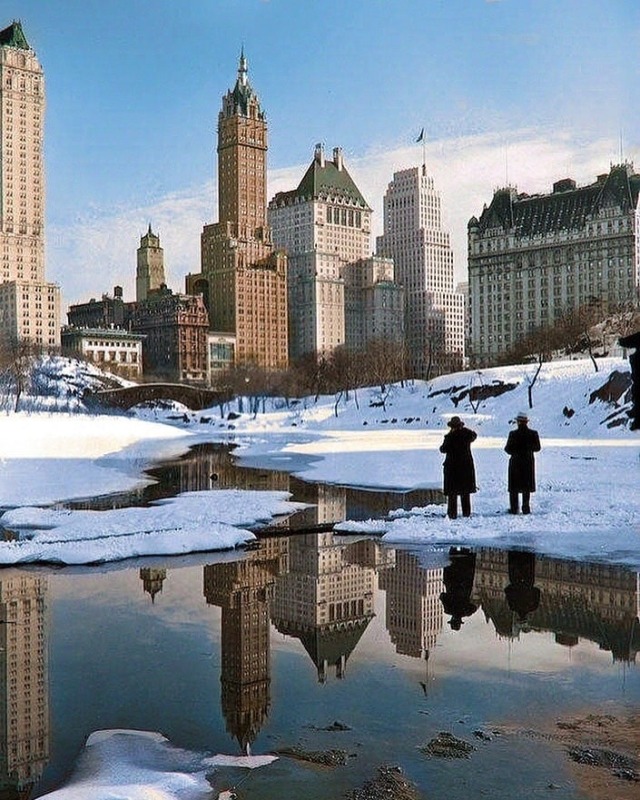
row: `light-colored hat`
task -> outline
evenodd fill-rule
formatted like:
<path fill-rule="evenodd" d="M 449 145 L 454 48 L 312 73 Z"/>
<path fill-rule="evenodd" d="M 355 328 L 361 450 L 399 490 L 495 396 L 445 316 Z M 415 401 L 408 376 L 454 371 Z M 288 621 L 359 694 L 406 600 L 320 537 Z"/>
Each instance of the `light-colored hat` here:
<path fill-rule="evenodd" d="M 528 421 L 529 418 L 527 413 L 522 411 L 521 411 L 517 413 L 516 420 Z"/>
<path fill-rule="evenodd" d="M 464 426 L 464 424 L 462 420 L 461 420 L 459 416 L 453 416 L 453 417 L 449 419 L 448 423 L 447 423 L 450 428 L 460 428 Z"/>

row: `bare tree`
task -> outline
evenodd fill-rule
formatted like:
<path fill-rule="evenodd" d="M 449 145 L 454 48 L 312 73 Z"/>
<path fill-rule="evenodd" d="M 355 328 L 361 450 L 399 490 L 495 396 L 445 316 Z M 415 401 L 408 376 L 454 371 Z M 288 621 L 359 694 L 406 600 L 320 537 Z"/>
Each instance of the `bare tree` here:
<path fill-rule="evenodd" d="M 19 411 L 21 398 L 28 386 L 36 357 L 40 354 L 41 348 L 28 339 L 24 338 L 11 337 L 0 345 L 0 380 L 3 384 L 7 392 L 7 397 L 13 397 L 14 411 Z"/>

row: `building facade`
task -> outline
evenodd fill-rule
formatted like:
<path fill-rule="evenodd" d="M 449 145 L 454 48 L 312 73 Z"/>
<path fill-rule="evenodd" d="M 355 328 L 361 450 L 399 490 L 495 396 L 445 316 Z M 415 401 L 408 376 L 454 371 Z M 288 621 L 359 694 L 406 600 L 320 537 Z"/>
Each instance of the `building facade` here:
<path fill-rule="evenodd" d="M 394 281 L 394 265 L 393 260 L 374 255 L 368 258 L 347 264 L 343 268 L 345 300 L 345 345 L 351 350 L 357 350 L 376 340 L 402 345 L 404 341 L 404 289 Z"/>
<path fill-rule="evenodd" d="M 464 296 L 455 290 L 453 256 L 448 232 L 442 226 L 440 195 L 423 162 L 422 166 L 396 172 L 384 196 L 384 234 L 377 239 L 377 253 L 393 259 L 395 267 L 395 280 L 404 287 L 405 316 L 405 336 L 409 369 L 414 377 L 424 378 L 461 369 L 464 361 Z"/>
<path fill-rule="evenodd" d="M 188 294 L 202 294 L 209 313 L 211 330 L 235 334 L 235 355 L 238 363 L 250 364 L 268 369 L 285 369 L 288 363 L 287 324 L 287 258 L 274 248 L 266 217 L 266 177 L 267 123 L 257 95 L 248 80 L 247 61 L 242 53 L 235 87 L 224 95 L 218 121 L 218 196 L 219 222 L 204 226 L 201 238 L 201 273 L 187 275 L 186 284 Z"/>
<path fill-rule="evenodd" d="M 393 312 L 398 290 L 393 285 L 393 263 L 371 258 L 371 210 L 346 168 L 341 148 L 334 148 L 332 159 L 326 159 L 323 146 L 317 143 L 312 162 L 295 190 L 278 193 L 269 204 L 269 219 L 275 243 L 287 251 L 288 259 L 289 326 L 290 358 L 296 359 L 309 354 L 326 355 L 339 346 L 363 347 L 369 337 L 388 335 L 394 339 L 402 339 L 402 321 Z M 365 311 L 376 316 L 368 318 L 369 325 L 362 324 Z M 355 318 L 348 318 L 352 310 Z"/>
<path fill-rule="evenodd" d="M 0 613 L 3 623 L 0 627 L 0 747 L 0 796 L 8 798 L 26 798 L 31 796 L 47 765 L 49 757 L 49 722 L 47 620 L 48 578 L 41 576 L 19 574 L 14 576 L 6 575 L 0 578 Z"/>
<path fill-rule="evenodd" d="M 158 235 L 153 233 L 150 224 L 147 233 L 140 238 L 140 246 L 137 251 L 136 292 L 136 301 L 145 301 L 151 291 L 157 290 L 166 285 L 164 262 L 164 252 Z"/>
<path fill-rule="evenodd" d="M 150 293 L 147 300 L 130 305 L 129 328 L 135 333 L 144 334 L 143 357 L 143 371 L 145 375 L 168 381 L 202 384 L 207 383 L 207 348 L 209 319 L 202 295 L 174 294 L 171 290 L 164 288 Z"/>
<path fill-rule="evenodd" d="M 60 293 L 58 285 L 45 281 L 44 221 L 45 202 L 43 145 L 45 100 L 44 73 L 35 53 L 29 45 L 19 22 L 14 22 L 0 32 L 0 337 L 5 340 L 28 339 L 36 344 L 48 347 L 60 345 Z"/>
<path fill-rule="evenodd" d="M 217 385 L 221 375 L 232 368 L 235 362 L 235 335 L 209 331 L 207 338 L 207 366 L 208 382 L 213 386 Z"/>
<path fill-rule="evenodd" d="M 68 327 L 62 329 L 61 340 L 63 350 L 70 354 L 76 354 L 97 365 L 103 370 L 137 382 L 142 376 L 142 367 L 143 361 L 142 352 L 144 336 L 120 329 L 90 328 L 76 328 Z"/>
<path fill-rule="evenodd" d="M 113 327 L 120 328 L 124 327 L 128 316 L 128 308 L 131 304 L 126 304 L 123 299 L 123 291 L 121 286 L 114 286 L 113 297 L 106 293 L 102 295 L 101 300 L 91 299 L 86 303 L 70 305 L 67 313 L 68 325 L 77 328 L 108 329 Z"/>
<path fill-rule="evenodd" d="M 468 224 L 469 296 L 471 319 L 472 360 L 475 365 L 490 365 L 528 334 L 551 325 L 565 312 L 596 304 L 605 314 L 618 308 L 636 306 L 638 301 L 639 254 L 638 239 L 640 177 L 629 163 L 614 166 L 588 186 L 578 187 L 572 179 L 557 180 L 551 193 L 529 196 L 510 187 L 496 191 L 490 204 L 478 218 L 472 217 Z"/>

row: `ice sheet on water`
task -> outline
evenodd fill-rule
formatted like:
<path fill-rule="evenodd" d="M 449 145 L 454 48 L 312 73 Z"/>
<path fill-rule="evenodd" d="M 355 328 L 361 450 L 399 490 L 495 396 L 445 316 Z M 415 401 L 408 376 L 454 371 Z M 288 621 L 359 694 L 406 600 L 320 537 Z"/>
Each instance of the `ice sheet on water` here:
<path fill-rule="evenodd" d="M 213 788 L 207 778 L 217 766 L 228 766 L 254 768 L 266 765 L 276 760 L 276 756 L 209 756 L 175 747 L 162 735 L 154 732 L 127 730 L 96 731 L 88 739 L 67 785 L 44 796 L 48 800 L 111 800 L 118 798 L 136 800 L 211 800 Z"/>

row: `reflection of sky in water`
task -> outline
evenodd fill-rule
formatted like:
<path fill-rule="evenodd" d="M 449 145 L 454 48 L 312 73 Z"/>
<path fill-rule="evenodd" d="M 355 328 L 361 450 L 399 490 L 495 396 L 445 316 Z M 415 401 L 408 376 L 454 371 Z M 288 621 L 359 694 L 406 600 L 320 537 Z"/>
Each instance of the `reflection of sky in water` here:
<path fill-rule="evenodd" d="M 285 785 L 292 796 L 338 797 L 370 778 L 380 763 L 398 763 L 422 789 L 461 798 L 485 790 L 494 798 L 516 799 L 512 760 L 526 754 L 516 786 L 543 779 L 563 785 L 563 798 L 579 797 L 566 787 L 566 766 L 561 753 L 550 753 L 543 742 L 505 738 L 486 743 L 474 740 L 473 731 L 505 723 L 524 728 L 597 708 L 633 707 L 640 699 L 640 681 L 635 664 L 618 660 L 582 635 L 572 647 L 556 643 L 557 631 L 514 623 L 500 597 L 508 581 L 506 555 L 490 550 L 479 554 L 473 592 L 478 595 L 484 582 L 496 589 L 489 602 L 502 630 L 511 625 L 512 636 L 496 634 L 496 622 L 482 606 L 464 621 L 459 631 L 451 630 L 439 599 L 447 552 L 434 550 L 418 559 L 410 551 L 390 550 L 346 538 L 299 537 L 271 542 L 268 557 L 259 552 L 146 562 L 140 565 L 99 570 L 65 570 L 48 572 L 49 701 L 51 714 L 50 759 L 37 793 L 55 788 L 68 775 L 87 736 L 96 730 L 118 728 L 159 731 L 175 746 L 199 753 L 240 753 L 240 747 L 229 729 L 229 702 L 245 709 L 232 724 L 255 725 L 254 754 L 296 744 L 306 749 L 341 748 L 355 754 L 346 767 L 325 773 L 283 758 L 247 778 L 247 796 L 277 797 Z M 373 587 L 372 610 L 376 615 L 351 638 L 342 680 L 330 665 L 323 684 L 311 656 L 336 642 L 312 640 L 303 629 L 304 613 L 321 610 L 321 558 L 312 559 L 313 552 L 337 557 L 351 583 Z M 590 605 L 601 617 L 585 616 L 579 565 L 537 559 L 536 580 L 548 600 L 555 589 L 550 577 L 556 568 L 565 570 L 564 596 L 576 602 L 567 611 L 583 613 L 585 626 L 601 625 L 600 636 L 605 645 L 613 627 L 638 609 L 634 574 L 608 568 L 618 605 L 597 599 Z M 229 655 L 230 632 L 242 630 L 242 608 L 267 602 L 272 612 L 261 692 L 253 699 L 234 693 L 233 680 L 242 679 Z M 443 762 L 427 759 L 415 748 L 445 729 L 479 747 L 468 762 Z M 287 605 L 285 588 L 295 575 L 299 591 L 309 593 L 309 607 Z M 353 729 L 338 733 L 318 730 L 338 719 Z M 251 561 L 262 587 L 250 587 Z M 206 602 L 205 589 L 214 601 L 227 603 L 227 611 Z M 542 604 L 528 622 L 551 614 Z M 223 618 L 227 620 L 227 639 L 220 630 Z M 568 630 L 557 638 L 574 642 Z M 144 587 L 157 589 L 153 602 Z M 418 650 L 428 643 L 429 658 Z M 233 565 L 234 556 L 246 566 Z"/>

